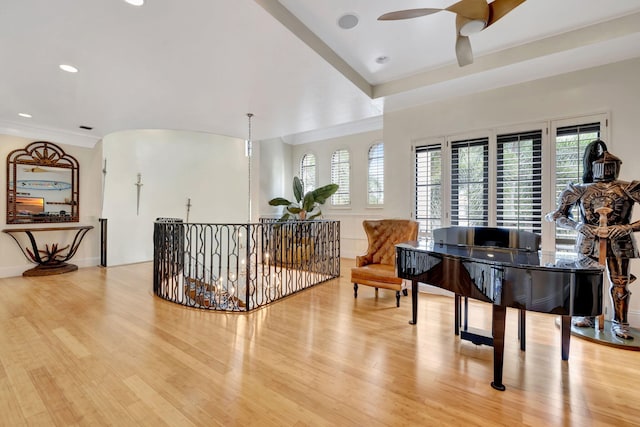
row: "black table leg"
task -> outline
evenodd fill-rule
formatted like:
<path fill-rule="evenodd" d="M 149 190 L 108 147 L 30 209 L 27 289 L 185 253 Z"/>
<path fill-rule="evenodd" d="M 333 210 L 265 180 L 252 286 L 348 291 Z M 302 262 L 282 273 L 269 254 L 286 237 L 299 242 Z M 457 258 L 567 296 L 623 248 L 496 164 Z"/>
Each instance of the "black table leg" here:
<path fill-rule="evenodd" d="M 503 392 L 506 388 L 502 382 L 503 368 L 504 346 L 505 318 L 506 320 L 506 307 L 494 304 L 493 305 L 493 336 L 494 358 L 494 379 L 491 383 L 492 388 Z"/>
<path fill-rule="evenodd" d="M 411 291 L 412 299 L 412 320 L 409 321 L 409 324 L 415 325 L 417 323 L 417 319 L 418 297 L 418 282 L 414 280 L 412 280 L 412 293 Z"/>
<path fill-rule="evenodd" d="M 561 340 L 562 356 L 562 360 L 568 360 L 569 356 L 571 330 L 572 317 L 571 316 L 561 316 Z"/>

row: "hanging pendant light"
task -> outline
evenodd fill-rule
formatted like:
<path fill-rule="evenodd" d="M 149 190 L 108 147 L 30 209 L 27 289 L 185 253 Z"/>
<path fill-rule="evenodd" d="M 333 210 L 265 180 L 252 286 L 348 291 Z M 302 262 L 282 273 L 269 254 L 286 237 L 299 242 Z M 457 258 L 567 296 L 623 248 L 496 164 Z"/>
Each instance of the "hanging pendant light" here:
<path fill-rule="evenodd" d="M 252 167 L 251 163 L 252 155 L 252 139 L 251 130 L 252 132 L 251 122 L 254 113 L 247 113 L 246 115 L 248 119 L 248 138 L 245 142 L 245 154 L 248 160 L 248 223 L 252 223 L 252 206 L 251 201 L 252 197 L 251 186 L 251 171 Z"/>

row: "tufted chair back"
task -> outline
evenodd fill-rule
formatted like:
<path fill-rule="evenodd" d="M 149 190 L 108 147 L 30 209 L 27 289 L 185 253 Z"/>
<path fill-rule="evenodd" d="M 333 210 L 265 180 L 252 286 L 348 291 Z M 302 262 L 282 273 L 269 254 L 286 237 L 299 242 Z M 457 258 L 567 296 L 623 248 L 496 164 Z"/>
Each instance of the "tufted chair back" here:
<path fill-rule="evenodd" d="M 356 263 L 358 267 L 370 264 L 381 264 L 394 266 L 396 251 L 395 246 L 396 244 L 417 239 L 418 227 L 418 223 L 412 220 L 394 219 L 384 219 L 382 220 L 367 220 L 363 221 L 363 225 L 368 241 L 368 247 L 366 255 L 357 256 Z"/>

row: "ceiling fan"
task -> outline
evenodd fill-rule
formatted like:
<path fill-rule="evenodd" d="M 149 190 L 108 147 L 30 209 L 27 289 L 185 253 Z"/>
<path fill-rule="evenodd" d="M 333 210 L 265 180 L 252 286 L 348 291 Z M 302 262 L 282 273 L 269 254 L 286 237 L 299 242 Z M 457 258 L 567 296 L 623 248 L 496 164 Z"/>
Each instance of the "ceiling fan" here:
<path fill-rule="evenodd" d="M 487 0 L 462 0 L 444 9 L 432 8 L 425 8 L 404 10 L 387 13 L 380 16 L 377 20 L 401 20 L 414 18 L 432 14 L 443 11 L 451 12 L 456 14 L 456 28 L 457 36 L 455 50 L 458 63 L 461 67 L 473 63 L 473 55 L 469 38 L 469 35 L 480 32 L 493 24 L 521 4 L 527 0 L 495 0 L 489 4 Z"/>

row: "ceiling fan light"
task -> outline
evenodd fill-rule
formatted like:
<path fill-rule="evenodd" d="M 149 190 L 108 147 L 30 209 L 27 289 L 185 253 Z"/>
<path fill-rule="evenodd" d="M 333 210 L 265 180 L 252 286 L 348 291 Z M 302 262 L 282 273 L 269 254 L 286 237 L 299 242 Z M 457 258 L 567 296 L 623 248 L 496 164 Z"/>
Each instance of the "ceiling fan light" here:
<path fill-rule="evenodd" d="M 459 33 L 463 36 L 468 36 L 479 32 L 486 28 L 486 21 L 482 20 L 471 20 L 464 24 L 460 29 Z"/>

